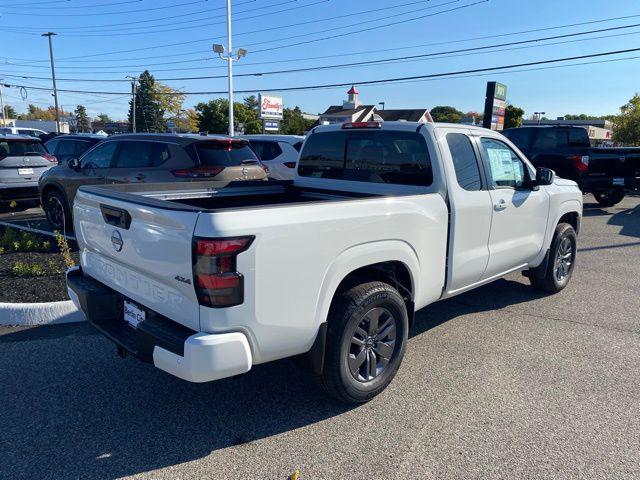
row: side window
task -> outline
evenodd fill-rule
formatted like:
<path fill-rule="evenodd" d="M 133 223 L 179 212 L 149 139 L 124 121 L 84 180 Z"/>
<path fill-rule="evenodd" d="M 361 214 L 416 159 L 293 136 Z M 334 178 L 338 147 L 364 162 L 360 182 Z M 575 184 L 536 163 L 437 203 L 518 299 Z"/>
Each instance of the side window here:
<path fill-rule="evenodd" d="M 303 141 L 299 141 L 292 145 L 292 146 L 296 151 L 300 152 L 301 149 L 303 144 Z"/>
<path fill-rule="evenodd" d="M 87 151 L 92 145 L 92 143 L 87 141 L 81 140 L 83 141 L 75 141 L 75 148 L 74 155 L 75 157 L 79 157 Z"/>
<path fill-rule="evenodd" d="M 87 168 L 109 168 L 116 149 L 119 142 L 113 141 L 101 144 L 91 151 L 86 154 L 82 159 L 82 167 Z"/>
<path fill-rule="evenodd" d="M 528 173 L 524 164 L 511 148 L 502 142 L 489 138 L 482 138 L 481 143 L 487 163 L 489 167 L 491 185 L 495 188 L 521 188 L 528 183 Z"/>
<path fill-rule="evenodd" d="M 161 165 L 167 161 L 170 157 L 169 149 L 167 144 L 159 142 L 131 141 L 122 142 L 122 146 L 119 152 L 116 164 L 116 167 L 123 168 L 139 168 L 156 167 Z"/>
<path fill-rule="evenodd" d="M 45 146 L 48 152 L 54 155 L 56 155 L 57 154 L 56 149 L 57 148 L 60 141 L 59 139 L 53 139 L 46 143 Z"/>
<path fill-rule="evenodd" d="M 277 142 L 267 141 L 257 141 L 253 140 L 249 142 L 258 155 L 261 160 L 267 161 L 272 160 L 282 154 L 281 148 Z"/>
<path fill-rule="evenodd" d="M 481 180 L 479 168 L 475 152 L 468 136 L 460 133 L 449 133 L 446 137 L 450 152 L 452 157 L 458 183 L 464 190 L 473 191 L 481 190 Z"/>
<path fill-rule="evenodd" d="M 525 150 L 528 146 L 530 142 L 533 129 L 529 128 L 517 128 L 504 131 L 503 134 L 521 150 Z"/>
<path fill-rule="evenodd" d="M 78 142 L 71 140 L 61 140 L 58 147 L 57 154 L 61 159 L 68 159 L 76 155 L 76 145 Z"/>

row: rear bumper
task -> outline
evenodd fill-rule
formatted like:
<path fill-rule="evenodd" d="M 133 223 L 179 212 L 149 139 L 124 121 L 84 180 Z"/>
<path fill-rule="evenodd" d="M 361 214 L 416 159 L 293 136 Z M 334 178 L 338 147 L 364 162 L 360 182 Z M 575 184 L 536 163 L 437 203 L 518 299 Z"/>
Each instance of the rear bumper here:
<path fill-rule="evenodd" d="M 199 333 L 178 324 L 165 317 L 147 309 L 147 318 L 134 329 L 123 320 L 123 296 L 114 290 L 84 274 L 81 269 L 77 268 L 67 272 L 67 286 L 70 298 L 85 315 L 88 321 L 104 335 L 115 343 L 118 348 L 175 376 L 191 382 L 206 382 L 245 373 L 251 368 L 252 358 L 248 340 L 244 334 L 237 332 L 214 334 Z"/>
<path fill-rule="evenodd" d="M 33 186 L 27 186 L 13 187 L 5 185 L 0 185 L 0 201 L 23 200 L 32 200 L 39 199 L 39 193 L 38 189 L 37 184 Z"/>
<path fill-rule="evenodd" d="M 591 178 L 587 177 L 582 177 L 578 182 L 580 187 L 583 192 L 590 192 L 609 189 L 613 187 L 621 187 L 630 190 L 636 189 L 640 184 L 640 179 L 634 176 L 614 177 L 610 177 L 595 177 Z"/>

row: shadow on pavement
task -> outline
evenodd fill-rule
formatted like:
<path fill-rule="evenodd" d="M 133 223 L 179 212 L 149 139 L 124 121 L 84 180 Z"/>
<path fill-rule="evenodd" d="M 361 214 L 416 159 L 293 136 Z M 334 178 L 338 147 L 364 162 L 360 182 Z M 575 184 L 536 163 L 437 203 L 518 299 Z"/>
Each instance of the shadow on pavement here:
<path fill-rule="evenodd" d="M 9 478 L 118 478 L 199 459 L 217 450 L 250 443 L 255 440 L 294 430 L 347 412 L 350 407 L 339 404 L 324 395 L 306 373 L 285 360 L 256 367 L 245 376 L 206 384 L 189 384 L 133 359 L 119 360 L 115 354 L 115 347 L 86 324 L 73 324 L 20 330 L 0 336 L 0 390 L 2 394 L 0 405 L 0 450 L 3 454 L 1 471 Z M 433 305 L 419 312 L 411 336 L 415 337 L 462 314 L 488 310 L 533 300 L 541 296 L 527 285 L 513 281 L 502 280 L 478 290 Z M 301 433 L 299 442 L 306 441 Z"/>

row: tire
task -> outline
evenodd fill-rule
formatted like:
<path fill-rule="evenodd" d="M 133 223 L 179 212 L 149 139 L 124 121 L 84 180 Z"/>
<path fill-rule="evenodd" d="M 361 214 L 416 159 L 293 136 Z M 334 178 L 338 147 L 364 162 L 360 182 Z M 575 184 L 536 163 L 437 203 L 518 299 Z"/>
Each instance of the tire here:
<path fill-rule="evenodd" d="M 557 225 L 550 249 L 549 253 L 548 260 L 538 267 L 531 270 L 529 277 L 531 283 L 534 288 L 553 294 L 557 293 L 564 289 L 570 281 L 575 265 L 577 238 L 575 230 L 570 224 L 565 223 L 561 223 Z"/>
<path fill-rule="evenodd" d="M 623 200 L 625 196 L 625 190 L 622 188 L 614 188 L 616 187 L 605 190 L 595 191 L 594 190 L 593 194 L 598 204 L 604 207 L 609 207 L 613 206 L 617 204 Z"/>
<path fill-rule="evenodd" d="M 345 403 L 354 404 L 367 402 L 380 393 L 391 383 L 402 361 L 405 352 L 409 327 L 406 306 L 402 297 L 392 286 L 381 282 L 371 282 L 358 285 L 342 293 L 334 302 L 329 315 L 324 368 L 319 381 L 327 393 Z"/>
<path fill-rule="evenodd" d="M 70 232 L 73 228 L 70 211 L 64 196 L 59 190 L 51 190 L 44 195 L 43 207 L 49 224 L 56 230 L 63 232 Z"/>

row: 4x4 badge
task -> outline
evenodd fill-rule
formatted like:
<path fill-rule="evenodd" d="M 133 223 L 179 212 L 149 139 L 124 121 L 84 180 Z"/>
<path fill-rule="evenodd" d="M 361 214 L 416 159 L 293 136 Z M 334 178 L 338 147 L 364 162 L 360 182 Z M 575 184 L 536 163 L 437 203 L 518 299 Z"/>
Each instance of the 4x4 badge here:
<path fill-rule="evenodd" d="M 180 282 L 190 285 L 192 284 L 191 280 L 178 275 L 174 277 L 174 279 Z"/>

